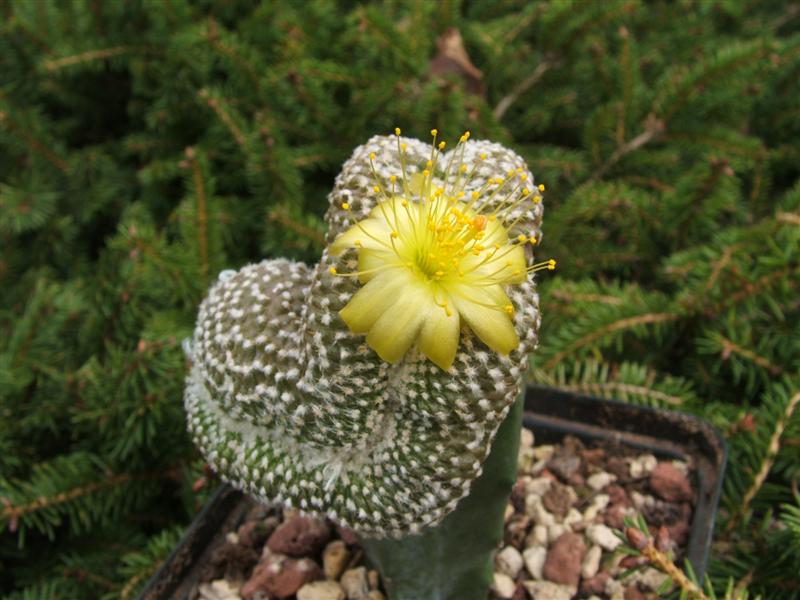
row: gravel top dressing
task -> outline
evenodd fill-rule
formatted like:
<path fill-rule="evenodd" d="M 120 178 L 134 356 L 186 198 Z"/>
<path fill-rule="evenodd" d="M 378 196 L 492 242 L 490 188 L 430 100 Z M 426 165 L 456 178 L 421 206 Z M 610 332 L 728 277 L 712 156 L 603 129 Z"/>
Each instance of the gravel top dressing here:
<path fill-rule="evenodd" d="M 624 577 L 636 560 L 614 551 L 623 543 L 613 530 L 622 528 L 624 518 L 641 512 L 654 535 L 669 539 L 676 560 L 682 560 L 689 534 L 696 493 L 691 465 L 681 461 L 667 460 L 610 442 L 585 443 L 568 435 L 558 444 L 534 446 L 533 434 L 523 429 L 518 476 L 506 513 L 504 543 L 495 556 L 492 597 L 498 599 L 568 600 L 578 598 L 625 600 L 656 598 L 666 576 L 648 566 Z M 301 516 L 293 510 L 253 505 L 240 525 L 228 534 L 201 572 L 200 583 L 191 598 L 207 600 L 261 600 L 284 599 L 311 600 L 383 600 L 385 596 L 378 573 L 364 565 L 363 554 L 352 532 L 321 520 Z"/>

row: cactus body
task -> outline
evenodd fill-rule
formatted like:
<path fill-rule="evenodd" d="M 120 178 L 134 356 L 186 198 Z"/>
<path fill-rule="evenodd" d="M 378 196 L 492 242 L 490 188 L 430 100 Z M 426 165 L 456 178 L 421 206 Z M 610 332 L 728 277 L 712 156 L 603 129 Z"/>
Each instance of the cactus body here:
<path fill-rule="evenodd" d="M 265 502 L 279 502 L 312 513 L 324 514 L 368 537 L 401 536 L 440 522 L 467 493 L 481 471 L 496 432 L 519 394 L 528 354 L 535 346 L 539 320 L 538 303 L 532 276 L 508 289 L 519 345 L 506 357 L 490 350 L 468 328 L 461 328 L 459 350 L 447 372 L 430 361 L 413 346 L 395 365 L 383 361 L 365 342 L 365 337 L 351 333 L 338 314 L 362 285 L 357 279 L 330 275 L 357 268 L 357 253 L 350 249 L 334 257 L 327 249 L 314 267 L 285 260 L 270 260 L 222 274 L 202 305 L 189 351 L 193 365 L 187 380 L 185 403 L 190 431 L 210 464 L 229 482 Z M 409 180 L 424 169 L 431 152 L 428 144 L 405 138 L 404 166 L 399 161 L 397 138 L 376 137 L 354 151 L 336 181 L 327 215 L 328 244 L 369 213 L 380 199 L 375 187 L 391 188 L 390 178 L 404 173 Z M 470 140 L 454 151 L 473 174 L 464 190 L 483 190 L 488 179 L 511 171 L 530 175 L 519 156 L 497 144 Z M 515 224 L 511 231 L 540 239 L 541 208 L 537 191 L 536 200 L 515 208 L 508 216 Z M 446 174 L 443 169 L 430 174 L 433 181 L 445 185 L 459 173 Z"/>

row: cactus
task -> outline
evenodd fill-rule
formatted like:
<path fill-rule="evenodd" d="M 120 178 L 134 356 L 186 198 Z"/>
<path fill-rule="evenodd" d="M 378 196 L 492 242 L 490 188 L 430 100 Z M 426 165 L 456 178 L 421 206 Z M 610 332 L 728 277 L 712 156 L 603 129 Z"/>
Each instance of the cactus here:
<path fill-rule="evenodd" d="M 200 308 L 193 339 L 186 347 L 192 362 L 185 393 L 189 429 L 210 464 L 229 482 L 263 502 L 275 502 L 329 517 L 368 538 L 401 538 L 438 524 L 470 490 L 490 452 L 493 438 L 519 395 L 528 355 L 536 345 L 539 313 L 532 271 L 554 267 L 553 261 L 530 266 L 534 246 L 541 238 L 541 190 L 519 156 L 496 143 L 470 140 L 467 132 L 449 153 L 435 137 L 432 145 L 401 136 L 398 129 L 395 136 L 375 136 L 356 150 L 344 166 L 329 197 L 327 245 L 318 264 L 312 267 L 287 260 L 269 260 L 222 273 Z"/>

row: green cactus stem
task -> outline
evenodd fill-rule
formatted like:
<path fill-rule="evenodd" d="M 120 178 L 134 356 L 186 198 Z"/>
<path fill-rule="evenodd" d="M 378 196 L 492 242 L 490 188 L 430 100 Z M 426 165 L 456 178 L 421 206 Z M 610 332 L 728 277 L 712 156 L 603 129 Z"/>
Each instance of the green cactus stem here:
<path fill-rule="evenodd" d="M 512 486 L 515 482 L 524 397 L 520 397 L 513 406 L 497 433 L 482 473 L 474 482 L 470 492 L 440 524 L 424 530 L 418 535 L 412 535 L 397 539 L 366 539 L 360 540 L 369 560 L 381 573 L 390 600 L 486 600 L 492 577 L 492 553 L 502 540 L 504 515 Z"/>

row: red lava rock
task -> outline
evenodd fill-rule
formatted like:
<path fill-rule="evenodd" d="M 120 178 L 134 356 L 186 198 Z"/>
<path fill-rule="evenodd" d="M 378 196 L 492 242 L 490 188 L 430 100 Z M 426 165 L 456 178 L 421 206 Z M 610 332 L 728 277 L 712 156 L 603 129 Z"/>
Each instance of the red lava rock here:
<path fill-rule="evenodd" d="M 515 590 L 510 600 L 527 600 L 528 596 L 522 582 L 518 582 Z"/>
<path fill-rule="evenodd" d="M 629 478 L 629 467 L 628 463 L 624 458 L 617 456 L 612 456 L 605 465 L 606 471 L 615 475 L 621 481 L 627 481 Z"/>
<path fill-rule="evenodd" d="M 563 481 L 566 483 L 579 468 L 581 462 L 579 457 L 572 454 L 561 454 L 551 458 L 547 464 L 547 468 Z"/>
<path fill-rule="evenodd" d="M 585 485 L 585 479 L 580 472 L 574 472 L 569 478 L 567 482 L 570 486 L 577 488 L 581 487 Z"/>
<path fill-rule="evenodd" d="M 275 598 L 281 600 L 291 597 L 305 584 L 322 578 L 323 574 L 319 566 L 313 561 L 307 558 L 296 560 L 289 558 L 280 557 L 275 559 L 263 561 L 257 565 L 249 580 L 241 587 L 240 594 L 243 600 L 252 600 L 258 593 L 265 594 L 270 598 Z"/>
<path fill-rule="evenodd" d="M 647 597 L 636 587 L 632 585 L 625 588 L 624 595 L 624 600 L 646 600 Z"/>
<path fill-rule="evenodd" d="M 546 468 L 543 468 L 538 475 L 538 477 L 546 478 L 552 481 L 557 481 L 557 477 L 550 470 Z"/>
<path fill-rule="evenodd" d="M 601 571 L 594 576 L 588 579 L 584 579 L 581 583 L 580 588 L 581 596 L 587 596 L 596 595 L 601 596 L 605 594 L 606 585 L 610 577 L 609 572 Z"/>
<path fill-rule="evenodd" d="M 258 520 L 247 521 L 240 526 L 237 531 L 240 545 L 256 548 L 262 547 L 267 538 L 273 533 L 281 521 L 276 517 L 268 517 L 264 519 Z"/>
<path fill-rule="evenodd" d="M 232 580 L 242 580 L 258 561 L 260 555 L 252 548 L 237 544 L 227 542 L 213 551 L 209 560 L 201 569 L 200 576 L 203 581 L 209 581 L 223 577 Z"/>
<path fill-rule="evenodd" d="M 605 524 L 613 529 L 623 529 L 626 507 L 620 504 L 614 504 L 603 513 L 603 520 Z"/>
<path fill-rule="evenodd" d="M 556 539 L 549 551 L 543 569 L 543 575 L 546 580 L 572 586 L 578 586 L 580 577 L 582 562 L 587 549 L 582 536 L 572 532 L 566 532 Z"/>
<path fill-rule="evenodd" d="M 581 451 L 580 454 L 583 459 L 589 462 L 595 462 L 600 460 L 605 457 L 605 450 L 602 448 L 594 448 L 592 449 L 586 449 Z"/>
<path fill-rule="evenodd" d="M 572 506 L 574 497 L 569 492 L 569 488 L 556 482 L 554 482 L 542 498 L 542 503 L 545 508 L 560 520 L 567 514 Z"/>
<path fill-rule="evenodd" d="M 358 539 L 357 536 L 353 530 L 346 527 L 341 526 L 337 525 L 336 530 L 338 535 L 342 541 L 349 545 L 354 545 L 358 543 Z"/>
<path fill-rule="evenodd" d="M 609 495 L 610 504 L 618 504 L 629 508 L 632 504 L 625 490 L 620 485 L 612 484 L 605 488 L 605 493 Z"/>
<path fill-rule="evenodd" d="M 274 552 L 285 554 L 290 556 L 299 557 L 318 554 L 329 540 L 331 536 L 330 527 L 323 521 L 302 516 L 295 516 L 279 526 L 269 538 L 266 545 Z"/>
<path fill-rule="evenodd" d="M 687 478 L 680 470 L 670 463 L 664 462 L 659 462 L 651 473 L 649 482 L 650 487 L 654 494 L 663 499 L 670 502 L 680 502 L 692 500 L 693 495 L 691 487 Z"/>

